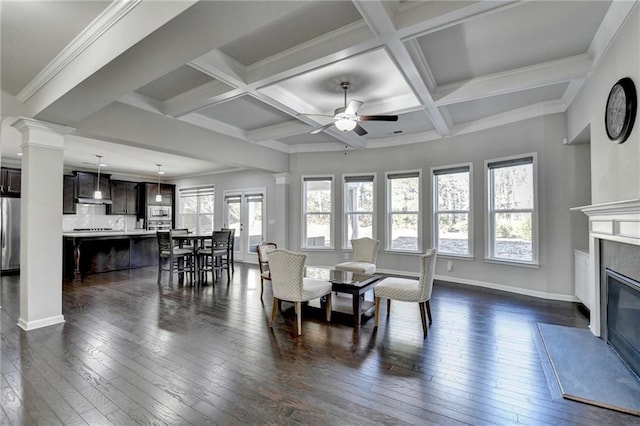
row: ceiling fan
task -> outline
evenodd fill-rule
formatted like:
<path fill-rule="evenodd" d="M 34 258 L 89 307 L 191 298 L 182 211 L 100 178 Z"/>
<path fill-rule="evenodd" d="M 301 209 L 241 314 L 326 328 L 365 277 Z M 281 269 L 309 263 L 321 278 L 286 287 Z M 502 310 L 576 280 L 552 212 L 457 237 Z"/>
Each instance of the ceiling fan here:
<path fill-rule="evenodd" d="M 330 127 L 335 125 L 337 129 L 346 132 L 353 131 L 360 136 L 365 136 L 368 132 L 357 123 L 361 121 L 398 121 L 398 115 L 358 115 L 357 112 L 364 102 L 357 100 L 351 100 L 347 105 L 347 92 L 350 87 L 350 82 L 343 82 L 339 84 L 344 91 L 344 107 L 335 108 L 334 115 L 314 114 L 300 114 L 303 115 L 313 115 L 329 117 L 333 117 L 333 122 L 313 130 L 310 134 L 317 134 Z"/>

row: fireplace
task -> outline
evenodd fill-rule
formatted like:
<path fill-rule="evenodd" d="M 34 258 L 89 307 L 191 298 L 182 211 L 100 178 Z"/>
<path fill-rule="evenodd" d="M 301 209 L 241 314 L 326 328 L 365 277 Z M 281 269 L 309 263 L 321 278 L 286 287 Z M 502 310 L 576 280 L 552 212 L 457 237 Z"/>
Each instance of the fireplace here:
<path fill-rule="evenodd" d="M 640 282 L 607 268 L 605 272 L 606 276 L 606 308 L 604 317 L 606 325 L 606 340 L 634 372 L 640 378 Z"/>

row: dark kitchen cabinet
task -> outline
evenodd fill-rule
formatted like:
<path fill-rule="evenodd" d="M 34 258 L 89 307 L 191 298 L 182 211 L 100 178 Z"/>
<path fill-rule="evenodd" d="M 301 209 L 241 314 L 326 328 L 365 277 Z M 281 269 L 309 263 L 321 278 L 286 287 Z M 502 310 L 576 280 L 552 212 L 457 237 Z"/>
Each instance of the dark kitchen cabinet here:
<path fill-rule="evenodd" d="M 15 197 L 19 197 L 21 193 L 21 169 L 3 168 L 0 171 L 0 191 L 3 196 Z"/>
<path fill-rule="evenodd" d="M 94 192 L 98 187 L 97 183 L 98 179 L 97 173 L 75 171 L 77 182 L 77 198 L 93 198 Z M 100 186 L 99 186 L 103 199 L 111 199 L 110 188 L 110 182 L 109 175 L 101 174 L 100 177 Z"/>
<path fill-rule="evenodd" d="M 76 214 L 76 208 L 75 199 L 77 198 L 76 193 L 76 176 L 64 175 L 63 178 L 63 214 Z"/>
<path fill-rule="evenodd" d="M 160 193 L 162 196 L 162 201 L 160 202 L 156 201 L 156 196 L 158 193 L 158 184 L 146 183 L 146 204 L 149 206 L 159 205 L 166 206 L 172 206 L 174 198 L 175 186 L 168 184 L 160 184 Z"/>
<path fill-rule="evenodd" d="M 137 214 L 138 210 L 138 183 L 125 181 L 113 180 L 111 182 L 111 194 L 112 204 L 110 208 L 110 214 Z"/>

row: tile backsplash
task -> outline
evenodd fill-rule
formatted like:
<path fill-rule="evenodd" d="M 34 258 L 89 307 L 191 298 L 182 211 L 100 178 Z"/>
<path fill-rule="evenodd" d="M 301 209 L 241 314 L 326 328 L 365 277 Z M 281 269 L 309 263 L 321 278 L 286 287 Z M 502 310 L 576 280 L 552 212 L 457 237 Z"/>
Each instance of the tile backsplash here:
<path fill-rule="evenodd" d="M 71 231 L 78 228 L 111 228 L 115 230 L 123 230 L 125 229 L 132 230 L 136 228 L 137 223 L 135 215 L 106 215 L 106 205 L 80 204 L 76 204 L 76 214 L 67 214 L 63 215 L 63 231 Z"/>

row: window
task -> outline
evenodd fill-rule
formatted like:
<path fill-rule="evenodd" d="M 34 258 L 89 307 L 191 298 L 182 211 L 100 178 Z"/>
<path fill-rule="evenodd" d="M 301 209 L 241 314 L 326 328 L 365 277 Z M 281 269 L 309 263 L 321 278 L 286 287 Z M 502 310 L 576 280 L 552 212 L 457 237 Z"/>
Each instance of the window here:
<path fill-rule="evenodd" d="M 472 251 L 471 188 L 471 164 L 432 170 L 433 194 L 433 245 L 438 250 L 438 254 L 447 255 L 471 257 Z"/>
<path fill-rule="evenodd" d="M 332 200 L 333 194 L 333 177 L 303 177 L 303 234 L 302 248 L 313 248 L 326 249 L 333 248 L 333 242 L 331 238 L 333 231 L 333 205 Z"/>
<path fill-rule="evenodd" d="M 387 232 L 386 245 L 387 249 L 392 251 L 419 252 L 421 248 L 420 230 L 421 226 L 420 199 L 420 171 L 411 171 L 410 172 L 390 173 L 386 174 L 387 182 Z"/>
<path fill-rule="evenodd" d="M 189 231 L 201 234 L 211 233 L 214 228 L 214 186 L 207 187 L 179 189 L 179 219 L 180 227 L 189 229 Z"/>
<path fill-rule="evenodd" d="M 361 175 L 355 176 L 349 175 L 343 177 L 343 194 L 344 198 L 343 205 L 344 214 L 343 221 L 343 248 L 351 248 L 351 239 L 356 239 L 364 237 L 375 238 L 375 175 Z"/>
<path fill-rule="evenodd" d="M 531 154 L 524 157 L 501 159 L 487 161 L 488 197 L 488 225 L 487 258 L 494 260 L 536 264 L 538 260 L 537 231 L 536 154 Z"/>

